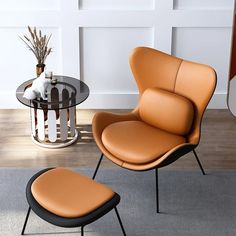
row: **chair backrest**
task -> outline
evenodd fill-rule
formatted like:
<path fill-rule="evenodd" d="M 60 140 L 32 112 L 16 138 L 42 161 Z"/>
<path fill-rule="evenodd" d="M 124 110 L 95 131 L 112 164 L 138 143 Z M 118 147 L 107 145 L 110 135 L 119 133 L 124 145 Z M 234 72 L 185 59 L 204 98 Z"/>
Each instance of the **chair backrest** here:
<path fill-rule="evenodd" d="M 138 87 L 140 95 L 141 96 L 146 89 L 154 87 L 166 90 L 176 94 L 181 95 L 190 100 L 194 106 L 194 118 L 191 130 L 187 136 L 189 142 L 193 144 L 198 144 L 200 136 L 200 130 L 201 120 L 206 107 L 214 92 L 216 85 L 216 74 L 213 68 L 209 66 L 187 61 L 167 54 L 151 48 L 143 47 L 138 47 L 133 50 L 130 56 L 130 65 Z"/>

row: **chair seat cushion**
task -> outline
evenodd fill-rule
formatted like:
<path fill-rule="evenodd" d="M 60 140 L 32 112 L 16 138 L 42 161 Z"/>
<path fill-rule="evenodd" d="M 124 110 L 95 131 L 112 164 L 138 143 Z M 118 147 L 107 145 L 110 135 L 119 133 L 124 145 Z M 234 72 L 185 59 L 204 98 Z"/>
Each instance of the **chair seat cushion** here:
<path fill-rule="evenodd" d="M 56 168 L 48 171 L 44 173 L 35 179 L 31 187 L 31 191 L 33 196 L 38 203 L 44 208 L 50 212 L 62 217 L 72 218 L 84 216 L 92 212 L 104 204 L 108 201 L 113 197 L 115 193 L 111 189 L 104 185 L 96 182 L 89 178 L 73 171 L 65 168 Z"/>
<path fill-rule="evenodd" d="M 151 162 L 159 158 L 165 153 L 176 146 L 183 143 L 186 141 L 184 137 L 169 133 L 147 124 L 141 121 L 124 121 L 111 124 L 105 128 L 102 134 L 102 141 L 107 150 L 112 154 L 121 160 L 125 162 L 137 164 L 143 164 Z"/>

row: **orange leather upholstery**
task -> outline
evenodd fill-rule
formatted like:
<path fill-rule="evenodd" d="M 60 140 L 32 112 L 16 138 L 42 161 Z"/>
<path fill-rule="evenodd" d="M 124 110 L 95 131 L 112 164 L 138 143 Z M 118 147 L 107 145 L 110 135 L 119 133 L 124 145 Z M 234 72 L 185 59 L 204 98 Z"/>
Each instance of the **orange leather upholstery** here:
<path fill-rule="evenodd" d="M 139 47 L 134 49 L 130 56 L 130 64 L 134 77 L 136 80 L 139 89 L 140 95 L 148 88 L 156 87 L 159 88 L 170 91 L 174 91 L 176 78 L 180 66 L 182 62 L 182 59 L 177 58 L 164 53 L 154 49 L 142 47 Z"/>
<path fill-rule="evenodd" d="M 179 135 L 186 135 L 189 131 L 191 127 L 193 121 L 194 109 L 192 104 L 189 100 L 184 97 L 174 93 L 168 92 L 168 91 L 156 88 L 150 88 L 145 90 L 141 97 L 139 105 L 139 113 L 142 120 L 147 123 L 156 127 L 164 130 L 171 133 Z"/>
<path fill-rule="evenodd" d="M 70 218 L 78 217 L 86 215 L 98 208 L 108 201 L 114 196 L 114 192 L 106 186 L 96 182 L 87 177 L 65 168 L 56 168 L 48 171 L 39 176 L 33 183 L 31 187 L 32 194 L 35 199 L 42 207 L 55 214 L 59 216 Z"/>
<path fill-rule="evenodd" d="M 186 146 L 194 146 L 198 145 L 200 137 L 200 127 L 203 114 L 216 86 L 216 74 L 213 68 L 200 64 L 183 60 L 151 48 L 141 47 L 134 49 L 130 56 L 130 65 L 139 90 L 140 97 L 140 101 L 136 108 L 130 114 L 116 114 L 103 112 L 97 113 L 94 117 L 92 126 L 94 138 L 99 148 L 105 156 L 120 166 L 134 170 L 145 170 L 154 168 L 167 158 L 174 152 Z M 145 142 L 146 151 L 141 147 Z M 151 128 L 158 127 L 156 133 Z M 160 104 L 158 99 L 162 99 Z M 147 123 L 145 126 L 142 122 Z"/>
<path fill-rule="evenodd" d="M 102 134 L 102 141 L 105 147 L 115 156 L 120 160 L 124 162 L 132 163 L 137 164 L 144 164 L 156 160 L 156 158 L 162 155 L 171 149 L 180 144 L 185 143 L 185 139 L 184 137 L 169 133 L 147 124 L 141 121 L 125 121 L 121 122 L 117 122 L 110 125 L 105 128 Z"/>
<path fill-rule="evenodd" d="M 175 87 L 175 93 L 183 96 L 191 100 L 195 107 L 195 113 L 194 120 L 191 133 L 188 136 L 189 143 L 198 144 L 200 137 L 200 129 L 201 121 L 202 117 L 207 105 L 213 94 L 216 86 L 216 74 L 213 68 L 209 66 L 195 63 L 193 62 L 183 61 L 177 75 Z"/>
<path fill-rule="evenodd" d="M 164 53 L 151 48 L 139 47 L 134 49 L 130 56 L 130 64 L 133 74 L 138 86 L 140 95 L 148 88 L 154 87 L 164 89 L 183 96 L 190 100 L 193 103 L 195 110 L 193 125 L 191 129 L 191 132 L 188 136 L 188 141 L 193 144 L 198 144 L 200 136 L 200 124 L 203 113 L 216 87 L 216 74 L 213 68 L 209 66 L 187 61 Z"/>

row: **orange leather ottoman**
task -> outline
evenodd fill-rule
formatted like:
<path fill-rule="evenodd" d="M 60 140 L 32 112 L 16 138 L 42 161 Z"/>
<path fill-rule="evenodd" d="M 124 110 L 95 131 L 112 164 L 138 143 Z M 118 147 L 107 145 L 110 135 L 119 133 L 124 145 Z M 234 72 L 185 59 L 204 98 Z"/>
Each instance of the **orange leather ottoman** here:
<path fill-rule="evenodd" d="M 126 234 L 116 207 L 120 201 L 120 196 L 116 193 L 112 191 L 112 189 L 89 178 L 66 168 L 56 168 L 54 169 L 45 169 L 35 174 L 29 181 L 26 188 L 26 195 L 29 206 L 21 235 L 24 235 L 25 229 L 31 209 L 41 218 L 48 222 L 61 227 L 81 227 L 81 235 L 84 236 L 84 226 L 98 219 L 113 209 L 115 210 L 119 222 L 124 236 Z"/>

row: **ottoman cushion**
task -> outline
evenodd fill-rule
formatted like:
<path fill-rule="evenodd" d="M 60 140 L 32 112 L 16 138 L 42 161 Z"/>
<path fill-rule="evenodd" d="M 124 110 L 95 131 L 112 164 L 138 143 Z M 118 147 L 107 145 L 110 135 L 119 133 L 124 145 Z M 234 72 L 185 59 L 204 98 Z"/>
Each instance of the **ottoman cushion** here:
<path fill-rule="evenodd" d="M 87 177 L 75 172 L 69 169 L 63 168 L 55 168 L 45 172 L 35 179 L 31 186 L 31 191 L 33 196 L 38 203 L 44 208 L 50 212 L 62 217 L 72 218 L 84 216 L 92 212 L 107 202 L 114 197 L 115 193 L 108 187 L 93 180 Z"/>

